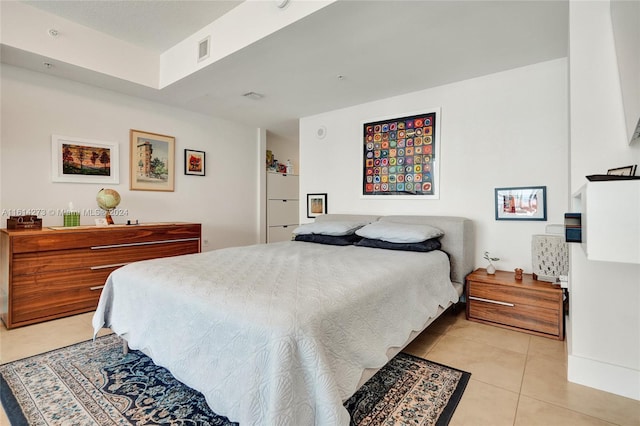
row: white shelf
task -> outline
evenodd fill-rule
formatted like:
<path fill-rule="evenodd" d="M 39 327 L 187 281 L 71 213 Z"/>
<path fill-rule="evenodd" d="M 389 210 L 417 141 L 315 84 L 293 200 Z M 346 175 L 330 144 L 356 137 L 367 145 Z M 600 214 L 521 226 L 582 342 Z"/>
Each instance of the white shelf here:
<path fill-rule="evenodd" d="M 628 181 L 611 181 L 589 182 L 573 195 L 573 210 L 582 214 L 582 246 L 588 259 L 598 261 L 640 264 L 640 180 L 630 180 Z"/>

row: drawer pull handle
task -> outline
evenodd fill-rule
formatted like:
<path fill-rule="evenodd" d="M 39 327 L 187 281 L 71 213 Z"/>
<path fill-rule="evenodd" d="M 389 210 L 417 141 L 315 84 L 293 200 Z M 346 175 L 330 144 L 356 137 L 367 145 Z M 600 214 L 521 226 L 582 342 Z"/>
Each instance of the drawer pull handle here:
<path fill-rule="evenodd" d="M 151 245 L 158 244 L 163 244 L 179 242 L 198 241 L 201 239 L 199 238 L 186 238 L 182 239 L 178 239 L 157 241 L 142 242 L 132 243 L 128 243 L 108 245 L 98 246 L 92 246 L 91 250 L 114 248 L 124 247 L 137 246 Z"/>
<path fill-rule="evenodd" d="M 99 285 L 101 286 L 96 286 L 90 287 L 90 290 L 93 291 L 100 290 L 104 288 L 106 286 L 104 285 Z"/>
<path fill-rule="evenodd" d="M 469 299 L 472 300 L 484 302 L 494 304 L 505 306 L 514 307 L 515 305 L 511 303 L 498 301 L 489 299 L 481 298 L 470 296 Z"/>
<path fill-rule="evenodd" d="M 126 263 L 108 264 L 109 265 L 91 266 L 90 268 L 91 270 L 95 270 L 106 269 L 111 268 L 124 266 L 128 264 L 128 262 L 124 262 Z"/>

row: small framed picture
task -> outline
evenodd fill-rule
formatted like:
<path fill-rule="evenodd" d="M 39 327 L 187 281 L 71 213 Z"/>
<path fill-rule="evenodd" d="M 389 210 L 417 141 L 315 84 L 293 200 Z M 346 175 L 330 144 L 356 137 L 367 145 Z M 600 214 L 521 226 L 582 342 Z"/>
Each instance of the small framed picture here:
<path fill-rule="evenodd" d="M 536 186 L 534 187 L 522 187 L 500 188 L 495 188 L 495 220 L 532 220 L 547 221 L 546 192 L 546 186 Z"/>
<path fill-rule="evenodd" d="M 635 176 L 637 165 L 631 165 L 629 166 L 621 167 L 608 170 L 607 175 L 626 176 Z"/>
<path fill-rule="evenodd" d="M 307 218 L 313 218 L 327 213 L 327 193 L 317 193 L 315 194 L 307 194 Z"/>
<path fill-rule="evenodd" d="M 198 151 L 189 149 L 185 149 L 184 162 L 184 175 L 190 175 L 205 176 L 205 151 Z"/>

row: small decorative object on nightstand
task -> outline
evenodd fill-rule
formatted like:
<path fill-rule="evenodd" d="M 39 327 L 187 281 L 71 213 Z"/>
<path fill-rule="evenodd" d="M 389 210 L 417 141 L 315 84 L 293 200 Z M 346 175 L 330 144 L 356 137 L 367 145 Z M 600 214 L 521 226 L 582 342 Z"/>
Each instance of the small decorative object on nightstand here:
<path fill-rule="evenodd" d="M 501 259 L 496 257 L 491 257 L 488 251 L 484 251 L 484 259 L 486 259 L 489 263 L 489 264 L 486 269 L 486 273 L 491 275 L 495 274 L 496 270 L 495 266 L 493 265 L 492 261 L 498 261 Z"/>
<path fill-rule="evenodd" d="M 484 269 L 478 269 L 466 277 L 466 316 L 468 320 L 479 322 L 559 340 L 564 340 L 563 289 L 548 282 L 534 280 L 531 274 L 523 274 L 522 280 L 515 280 L 513 274 L 508 271 L 496 271 L 495 275 L 488 275 Z"/>
<path fill-rule="evenodd" d="M 519 268 L 517 268 L 513 271 L 515 271 L 515 279 L 518 280 L 522 280 L 523 276 L 523 269 Z"/>

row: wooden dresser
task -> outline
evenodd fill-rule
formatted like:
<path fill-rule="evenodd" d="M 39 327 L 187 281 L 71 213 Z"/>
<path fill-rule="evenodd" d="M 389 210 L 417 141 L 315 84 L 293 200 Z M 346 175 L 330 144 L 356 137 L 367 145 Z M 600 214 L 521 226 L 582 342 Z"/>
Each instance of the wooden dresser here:
<path fill-rule="evenodd" d="M 0 317 L 8 329 L 94 310 L 107 277 L 111 272 L 119 267 L 135 261 L 201 252 L 201 225 L 190 223 L 164 223 L 162 224 L 120 225 L 104 227 L 84 226 L 64 229 L 20 230 L 0 229 Z"/>
<path fill-rule="evenodd" d="M 487 273 L 485 269 L 478 269 L 467 276 L 466 281 L 466 316 L 468 320 L 480 322 L 560 340 L 564 340 L 564 327 L 563 290 L 559 286 L 546 282 L 534 280 L 531 274 L 523 274 L 523 280 L 515 280 L 514 272 L 498 271 L 492 275 Z"/>

